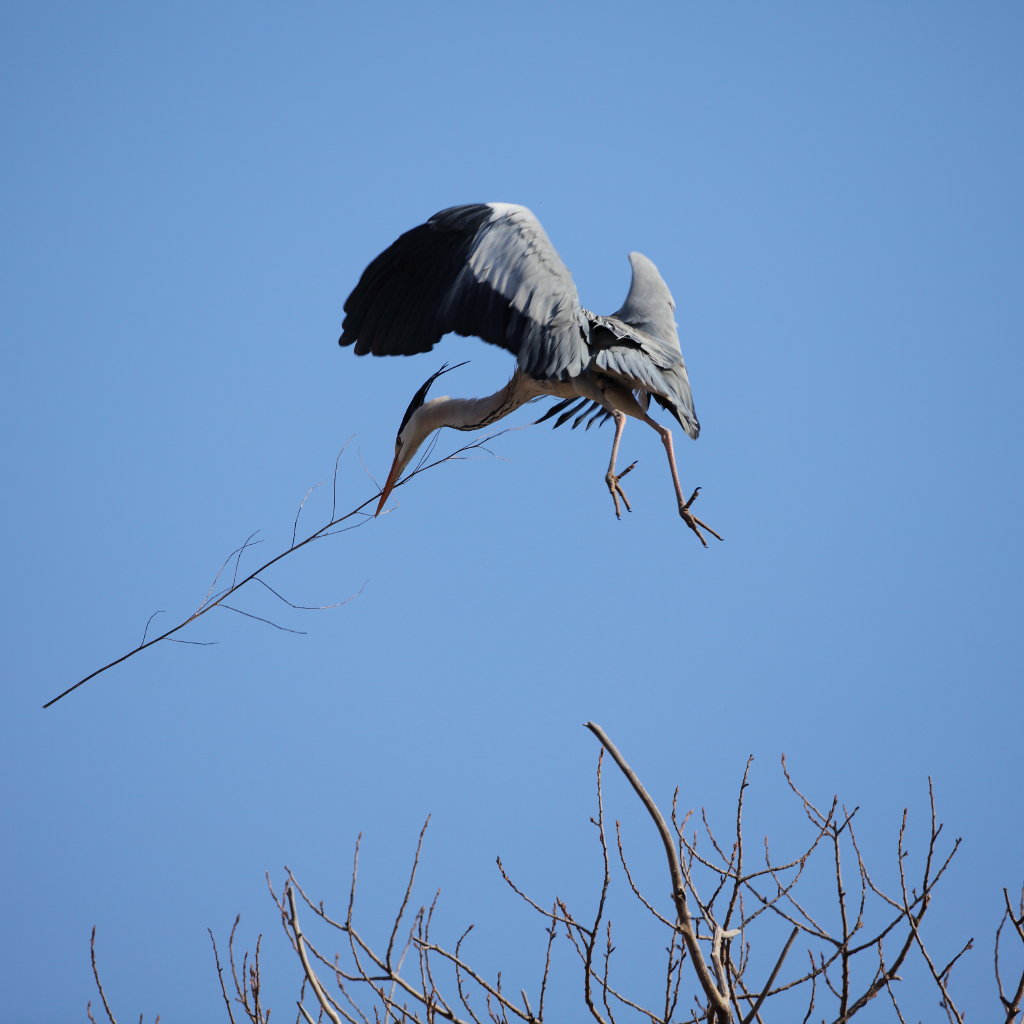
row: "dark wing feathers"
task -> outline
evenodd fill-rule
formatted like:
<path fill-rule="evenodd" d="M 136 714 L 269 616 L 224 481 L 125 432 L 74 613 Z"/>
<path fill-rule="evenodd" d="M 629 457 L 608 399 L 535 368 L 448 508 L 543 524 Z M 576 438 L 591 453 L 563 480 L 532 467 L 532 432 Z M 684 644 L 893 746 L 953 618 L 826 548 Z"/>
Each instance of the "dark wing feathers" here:
<path fill-rule="evenodd" d="M 586 398 L 574 396 L 555 403 L 540 417 L 534 421 L 534 425 L 541 423 L 555 416 L 559 417 L 552 423 L 553 428 L 558 428 L 575 416 L 572 426 L 574 430 L 586 417 L 590 417 L 586 426 L 587 431 L 596 421 L 600 425 L 610 418 L 610 414 L 601 405 Z"/>
<path fill-rule="evenodd" d="M 523 370 L 537 379 L 566 380 L 588 369 L 613 376 L 633 389 L 645 410 L 651 396 L 675 417 L 692 438 L 700 433 L 687 373 L 680 349 L 671 293 L 651 260 L 631 252 L 632 284 L 622 308 L 607 318 L 582 311 L 572 277 L 534 215 L 521 205 L 490 203 L 450 207 L 404 234 L 369 264 L 346 302 L 340 345 L 354 345 L 356 354 L 407 355 L 429 351 L 447 333 L 475 336 L 513 352 Z M 590 414 L 590 423 L 600 419 L 601 406 L 572 398 L 555 404 L 537 423 L 557 414 L 556 427 L 578 414 L 574 427 Z"/>
<path fill-rule="evenodd" d="M 564 409 L 566 409 L 574 403 L 578 410 L 582 404 L 587 404 L 587 398 L 582 398 L 578 395 L 574 395 L 570 398 L 564 398 L 560 401 L 556 401 L 543 416 L 534 421 L 534 426 L 547 420 L 550 420 L 552 416 L 557 416 Z M 556 422 L 555 427 L 559 426 Z"/>
<path fill-rule="evenodd" d="M 412 354 L 429 351 L 447 329 L 439 318 L 439 300 L 446 295 L 463 266 L 478 225 L 489 217 L 490 209 L 483 205 L 460 208 L 460 215 L 437 224 L 438 217 L 405 233 L 370 263 L 344 306 L 346 314 L 340 341 L 342 345 L 355 343 L 356 354 Z"/>
<path fill-rule="evenodd" d="M 515 353 L 523 369 L 539 379 L 564 379 L 581 373 L 587 362 L 586 323 L 571 276 L 533 214 L 524 207 L 507 204 L 477 204 L 446 209 L 400 237 L 368 266 L 347 301 L 340 345 L 355 344 L 356 354 L 405 355 L 428 351 L 448 332 L 477 337 Z"/>

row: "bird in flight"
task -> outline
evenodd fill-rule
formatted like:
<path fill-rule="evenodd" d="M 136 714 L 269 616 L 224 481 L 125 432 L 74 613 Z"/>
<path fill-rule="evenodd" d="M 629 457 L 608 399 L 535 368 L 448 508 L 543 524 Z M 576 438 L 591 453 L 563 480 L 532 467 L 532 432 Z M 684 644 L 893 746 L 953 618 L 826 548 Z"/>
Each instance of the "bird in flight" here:
<path fill-rule="evenodd" d="M 629 254 L 633 281 L 623 306 L 609 317 L 595 314 L 581 307 L 572 277 L 531 210 L 516 204 L 488 203 L 450 207 L 404 234 L 369 264 L 345 303 L 340 346 L 354 345 L 356 355 L 410 355 L 429 351 L 447 333 L 478 337 L 516 355 L 517 367 L 510 381 L 493 395 L 478 399 L 426 398 L 430 387 L 447 366 L 430 377 L 414 396 L 397 432 L 394 461 L 382 491 L 377 514 L 425 438 L 443 426 L 469 431 L 486 427 L 528 402 L 545 396 L 559 399 L 536 423 L 557 415 L 556 424 L 614 420 L 615 430 L 606 482 L 619 519 L 622 506 L 632 509 L 620 482 L 636 463 L 616 473 L 618 451 L 627 416 L 643 421 L 659 434 L 667 455 L 680 516 L 706 547 L 703 530 L 720 540 L 721 536 L 691 512 L 700 488 L 684 499 L 674 454 L 672 432 L 649 415 L 650 399 L 669 412 L 694 440 L 700 429 L 677 333 L 672 295 L 653 262 L 638 252 Z"/>

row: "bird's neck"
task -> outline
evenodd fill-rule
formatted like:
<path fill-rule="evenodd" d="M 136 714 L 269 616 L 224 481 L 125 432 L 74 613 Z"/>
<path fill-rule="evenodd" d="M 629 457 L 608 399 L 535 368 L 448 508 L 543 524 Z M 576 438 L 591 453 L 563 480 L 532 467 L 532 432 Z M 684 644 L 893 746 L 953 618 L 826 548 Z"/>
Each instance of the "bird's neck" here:
<path fill-rule="evenodd" d="M 532 397 L 518 372 L 504 387 L 490 396 L 473 399 L 444 397 L 435 400 L 423 407 L 425 417 L 431 425 L 430 430 L 446 426 L 460 430 L 474 430 L 488 426 L 517 409 Z"/>

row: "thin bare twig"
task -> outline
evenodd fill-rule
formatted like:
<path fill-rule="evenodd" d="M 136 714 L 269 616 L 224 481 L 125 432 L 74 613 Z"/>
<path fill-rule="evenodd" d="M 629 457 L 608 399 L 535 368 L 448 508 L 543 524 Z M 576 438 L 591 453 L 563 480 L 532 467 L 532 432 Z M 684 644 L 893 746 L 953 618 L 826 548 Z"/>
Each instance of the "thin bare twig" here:
<path fill-rule="evenodd" d="M 788 940 L 779 956 L 769 977 L 757 999 L 748 1013 L 743 1019 L 742 1024 L 751 1024 L 757 1017 L 761 1007 L 767 997 L 789 951 L 799 932 L 799 927 L 793 927 Z"/>
<path fill-rule="evenodd" d="M 242 578 L 238 578 L 240 558 L 251 545 L 253 534 L 242 545 L 229 555 L 199 607 L 182 621 L 158 636 L 144 641 L 131 650 L 84 677 L 44 704 L 43 709 L 49 708 L 84 684 L 160 642 L 173 638 L 174 634 L 189 626 L 213 609 L 222 605 L 225 599 L 236 593 L 284 558 L 311 543 L 341 531 L 333 529 L 339 524 L 360 515 L 366 507 L 381 498 L 379 493 L 365 500 L 346 514 L 338 516 L 333 508 L 330 521 L 303 539 L 291 545 Z M 420 474 L 448 462 L 461 460 L 466 452 L 485 449 L 486 444 L 507 431 L 500 431 L 479 440 L 468 443 L 436 461 L 419 465 L 394 486 L 403 486 Z M 222 572 L 232 558 L 237 559 L 231 585 L 216 594 L 215 589 Z M 373 517 L 369 516 L 355 526 L 362 525 Z"/>
<path fill-rule="evenodd" d="M 111 1010 L 104 991 L 100 978 L 97 965 L 95 950 L 96 928 L 97 927 L 93 926 L 90 941 L 90 952 L 92 971 L 93 975 L 102 1003 L 110 1024 L 117 1024 L 116 1020 Z M 92 1020 L 91 1011 L 89 1015 Z"/>
<path fill-rule="evenodd" d="M 1013 996 L 1008 998 L 1004 989 L 1000 966 L 1000 948 L 1004 927 L 1009 920 L 1019 938 L 1024 944 L 1024 891 L 1023 889 L 1016 913 L 1010 899 L 1008 891 L 1005 887 L 1003 893 L 1005 909 L 996 932 L 994 950 L 994 967 L 999 999 L 1005 1011 L 1005 1024 L 1016 1024 L 1024 1001 L 1024 969 L 1022 969 Z"/>
<path fill-rule="evenodd" d="M 603 871 L 601 887 L 594 924 L 587 934 L 584 944 L 584 995 L 586 1004 L 591 1014 L 599 1024 L 605 1024 L 604 1019 L 594 1004 L 591 984 L 594 973 L 592 969 L 593 957 L 610 883 L 609 860 L 604 825 L 602 777 L 603 749 L 599 755 L 596 775 L 598 818 L 590 820 L 597 827 L 602 854 Z M 602 987 L 603 992 L 607 993 L 607 957 L 610 953 L 606 957 L 606 971 Z M 605 1006 L 607 1011 L 607 1001 L 605 997 Z M 608 946 L 610 950 L 610 936 Z"/>
<path fill-rule="evenodd" d="M 231 1002 L 224 981 L 222 964 L 220 960 L 216 942 L 212 929 L 208 928 L 208 933 L 210 937 L 213 949 L 219 984 L 230 1024 L 236 1024 L 231 1006 Z M 241 916 L 236 916 L 231 932 L 232 938 L 239 922 Z"/>
<path fill-rule="evenodd" d="M 398 929 L 408 904 L 415 881 L 425 835 L 429 826 L 430 816 L 428 815 L 420 831 L 409 877 L 399 910 L 396 916 L 384 960 L 385 965 L 391 970 L 392 953 Z"/>
<path fill-rule="evenodd" d="M 271 620 L 254 614 L 224 603 L 220 603 L 220 607 L 225 610 L 231 611 L 248 618 L 261 622 L 279 630 L 292 633 L 298 635 L 306 635 L 305 631 L 296 630 L 276 623 Z"/>

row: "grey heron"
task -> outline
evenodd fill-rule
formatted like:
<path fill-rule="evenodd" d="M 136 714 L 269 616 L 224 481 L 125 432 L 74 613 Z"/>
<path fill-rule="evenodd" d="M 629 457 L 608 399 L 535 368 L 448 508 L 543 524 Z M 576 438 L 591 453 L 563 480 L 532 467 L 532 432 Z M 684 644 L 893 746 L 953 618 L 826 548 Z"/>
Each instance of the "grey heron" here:
<path fill-rule="evenodd" d="M 555 427 L 575 416 L 573 426 L 613 418 L 615 430 L 606 482 L 619 519 L 622 505 L 632 510 L 620 481 L 636 463 L 616 473 L 618 451 L 627 416 L 643 421 L 659 434 L 667 455 L 680 516 L 706 547 L 702 530 L 723 539 L 690 511 L 700 488 L 684 499 L 673 449 L 672 432 L 648 415 L 651 397 L 677 420 L 689 437 L 696 439 L 700 428 L 679 343 L 672 296 L 654 264 L 639 252 L 629 253 L 633 279 L 623 306 L 611 316 L 596 315 L 581 307 L 573 279 L 532 211 L 518 204 L 490 203 L 450 207 L 404 234 L 369 264 L 345 303 L 340 346 L 354 345 L 356 355 L 409 355 L 429 351 L 447 333 L 478 337 L 516 355 L 517 367 L 510 381 L 490 397 L 474 399 L 427 398 L 427 392 L 444 368 L 425 382 L 412 400 L 397 432 L 394 461 L 382 491 L 377 514 L 424 439 L 443 426 L 467 431 L 486 427 L 538 396 L 560 399 L 537 423 L 556 415 Z"/>

